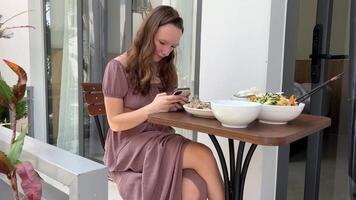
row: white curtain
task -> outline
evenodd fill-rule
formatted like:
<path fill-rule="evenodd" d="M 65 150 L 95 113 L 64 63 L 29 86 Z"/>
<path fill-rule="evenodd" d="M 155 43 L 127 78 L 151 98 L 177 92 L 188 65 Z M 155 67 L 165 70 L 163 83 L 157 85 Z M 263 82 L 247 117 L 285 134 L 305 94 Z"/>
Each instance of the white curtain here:
<path fill-rule="evenodd" d="M 64 23 L 63 46 L 62 72 L 61 77 L 59 115 L 59 122 L 57 146 L 74 153 L 78 153 L 79 149 L 79 138 L 78 121 L 79 123 L 78 100 L 78 49 L 77 16 L 77 1 L 69 0 L 64 0 Z"/>
<path fill-rule="evenodd" d="M 171 5 L 176 8 L 182 17 L 184 21 L 184 33 L 181 39 L 180 44 L 177 50 L 178 55 L 177 63 L 177 67 L 179 82 L 179 87 L 190 87 L 193 94 L 194 88 L 194 81 L 195 59 L 195 31 L 196 27 L 195 18 L 196 18 L 195 13 L 195 7 L 194 5 L 196 1 L 191 1 L 171 0 Z"/>

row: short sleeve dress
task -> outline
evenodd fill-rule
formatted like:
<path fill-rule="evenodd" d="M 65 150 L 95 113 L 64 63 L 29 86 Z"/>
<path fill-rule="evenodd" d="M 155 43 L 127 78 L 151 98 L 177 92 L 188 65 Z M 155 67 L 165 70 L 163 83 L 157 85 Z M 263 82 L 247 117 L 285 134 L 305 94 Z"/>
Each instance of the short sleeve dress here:
<path fill-rule="evenodd" d="M 105 147 L 104 162 L 108 168 L 108 173 L 116 183 L 120 194 L 124 200 L 180 200 L 182 191 L 182 182 L 183 178 L 188 178 L 197 186 L 203 199 L 207 198 L 206 182 L 193 170 L 182 170 L 182 160 L 184 149 L 190 140 L 187 139 L 175 133 L 172 127 L 153 124 L 146 121 L 131 129 L 119 132 L 115 132 L 109 129 L 106 140 Z M 118 61 L 114 59 L 107 64 L 102 84 L 104 96 L 123 99 L 125 109 L 132 110 L 138 109 L 152 102 L 157 94 L 163 91 L 161 84 L 151 84 L 149 94 L 145 96 L 133 93 L 133 88 L 129 83 L 123 65 Z"/>

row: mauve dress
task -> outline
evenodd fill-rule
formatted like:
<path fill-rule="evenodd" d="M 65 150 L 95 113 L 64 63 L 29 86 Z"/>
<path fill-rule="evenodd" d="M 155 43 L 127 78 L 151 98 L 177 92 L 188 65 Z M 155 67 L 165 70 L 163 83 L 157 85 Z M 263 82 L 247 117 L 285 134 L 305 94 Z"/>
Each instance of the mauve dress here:
<path fill-rule="evenodd" d="M 104 158 L 104 162 L 108 168 L 108 173 L 116 183 L 120 194 L 124 200 L 180 200 L 182 195 L 182 181 L 183 177 L 191 180 L 198 188 L 203 199 L 207 199 L 207 187 L 205 182 L 194 170 L 188 169 L 182 169 L 182 160 L 184 149 L 190 140 L 187 139 L 175 133 L 172 127 L 153 124 L 146 121 L 131 129 L 119 132 L 115 132 L 109 129 L 106 140 Z M 148 95 L 133 94 L 133 89 L 128 83 L 122 64 L 118 61 L 114 59 L 107 64 L 102 84 L 104 96 L 123 99 L 125 109 L 134 110 L 138 109 L 152 102 L 157 94 L 162 92 L 161 84 L 152 84 Z"/>

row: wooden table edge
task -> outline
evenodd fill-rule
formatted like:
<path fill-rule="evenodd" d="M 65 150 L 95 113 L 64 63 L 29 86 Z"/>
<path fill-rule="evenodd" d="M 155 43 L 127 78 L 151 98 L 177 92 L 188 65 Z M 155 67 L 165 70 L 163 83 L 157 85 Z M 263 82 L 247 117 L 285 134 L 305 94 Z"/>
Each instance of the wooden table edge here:
<path fill-rule="evenodd" d="M 151 114 L 148 118 L 148 122 L 156 124 L 164 125 L 196 131 L 223 137 L 232 139 L 242 141 L 259 145 L 270 146 L 281 146 L 286 145 L 303 138 L 313 133 L 319 131 L 310 130 L 306 130 L 306 132 L 302 135 L 290 138 L 277 137 L 275 138 L 260 136 L 250 135 L 246 134 L 241 137 L 242 134 L 236 135 L 232 135 L 229 137 L 226 136 L 226 134 L 220 134 L 211 129 L 207 127 L 199 126 L 201 127 L 191 127 L 193 126 L 176 122 L 176 121 L 160 117 L 159 118 L 159 114 Z M 326 118 L 323 123 L 324 124 L 320 124 L 319 130 L 323 130 L 331 125 L 331 121 L 330 118 L 319 116 L 325 118 Z M 231 129 L 231 134 L 237 130 Z M 229 132 L 229 128 L 224 131 Z"/>

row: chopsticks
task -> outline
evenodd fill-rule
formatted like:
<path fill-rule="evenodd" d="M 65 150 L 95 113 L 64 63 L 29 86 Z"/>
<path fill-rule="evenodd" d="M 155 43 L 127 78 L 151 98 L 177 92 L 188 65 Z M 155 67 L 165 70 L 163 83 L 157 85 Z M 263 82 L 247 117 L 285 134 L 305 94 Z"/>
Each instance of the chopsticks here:
<path fill-rule="evenodd" d="M 344 73 L 345 72 L 343 72 L 339 74 L 326 81 L 313 89 L 309 92 L 296 99 L 297 102 L 302 102 L 304 101 L 312 95 L 328 84 L 334 81 L 339 79 Z"/>

